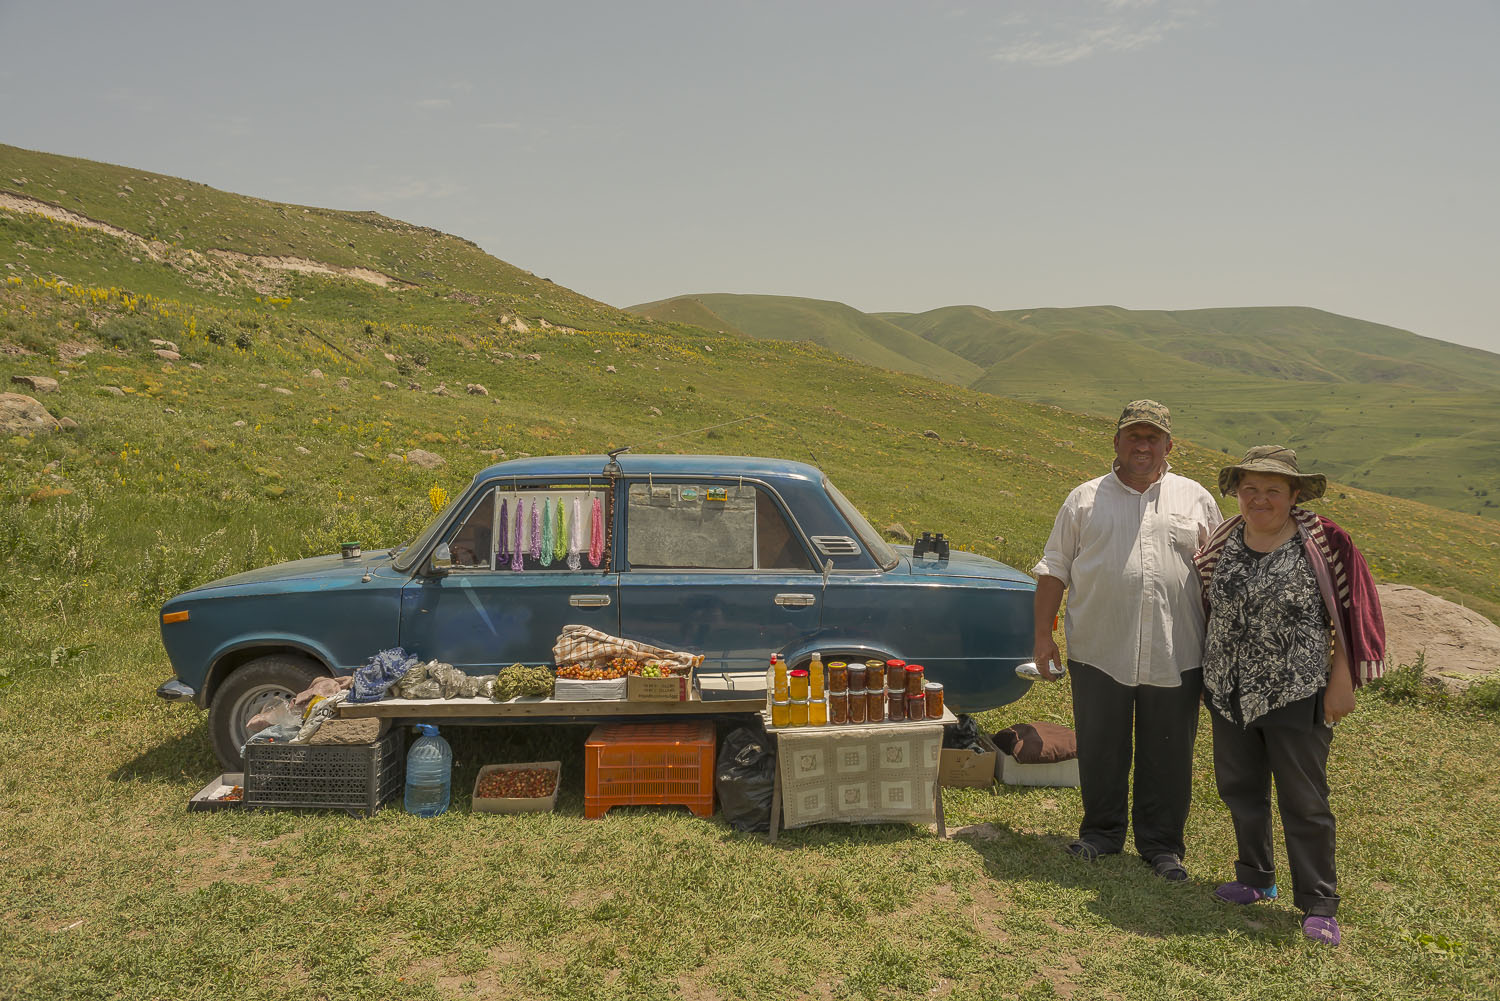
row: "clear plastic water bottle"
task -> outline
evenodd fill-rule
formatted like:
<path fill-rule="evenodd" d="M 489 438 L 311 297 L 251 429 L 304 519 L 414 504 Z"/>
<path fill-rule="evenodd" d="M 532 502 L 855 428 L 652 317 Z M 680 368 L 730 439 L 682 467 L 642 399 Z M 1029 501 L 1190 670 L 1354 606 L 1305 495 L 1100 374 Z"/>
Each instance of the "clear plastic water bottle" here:
<path fill-rule="evenodd" d="M 445 812 L 449 805 L 451 796 L 452 752 L 448 742 L 440 735 L 437 726 L 427 724 L 416 724 L 422 736 L 410 747 L 407 760 L 404 805 L 406 812 L 423 817 L 433 817 Z"/>

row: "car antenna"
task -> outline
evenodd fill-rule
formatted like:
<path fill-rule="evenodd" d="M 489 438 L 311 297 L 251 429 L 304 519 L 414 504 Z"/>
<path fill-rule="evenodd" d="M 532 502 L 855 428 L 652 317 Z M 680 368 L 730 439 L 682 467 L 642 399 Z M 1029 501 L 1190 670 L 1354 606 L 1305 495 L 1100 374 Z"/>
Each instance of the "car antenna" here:
<path fill-rule="evenodd" d="M 603 471 L 606 476 L 611 478 L 620 476 L 623 471 L 618 461 L 618 456 L 631 450 L 634 447 L 629 445 L 612 450 L 607 453 L 609 461 L 606 464 Z"/>

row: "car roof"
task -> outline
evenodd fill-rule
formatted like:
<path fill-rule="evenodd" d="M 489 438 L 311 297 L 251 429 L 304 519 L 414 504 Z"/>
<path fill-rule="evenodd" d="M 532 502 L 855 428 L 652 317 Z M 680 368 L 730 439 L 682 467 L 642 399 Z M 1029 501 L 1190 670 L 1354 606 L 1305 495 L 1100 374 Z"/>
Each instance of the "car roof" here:
<path fill-rule="evenodd" d="M 783 459 L 734 455 L 672 454 L 623 454 L 617 456 L 623 475 L 724 475 L 806 480 L 812 483 L 821 483 L 824 475 L 817 468 L 806 463 Z M 495 464 L 479 472 L 475 479 L 485 479 L 498 476 L 565 476 L 602 475 L 609 456 L 601 455 L 560 455 L 529 457 Z"/>

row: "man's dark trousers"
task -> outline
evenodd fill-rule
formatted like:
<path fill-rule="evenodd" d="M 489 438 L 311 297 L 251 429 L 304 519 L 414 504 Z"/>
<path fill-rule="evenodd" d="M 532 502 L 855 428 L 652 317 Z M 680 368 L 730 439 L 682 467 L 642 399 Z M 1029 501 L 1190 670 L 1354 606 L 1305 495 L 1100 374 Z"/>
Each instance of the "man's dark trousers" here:
<path fill-rule="evenodd" d="M 1201 668 L 1182 673 L 1180 687 L 1125 686 L 1097 668 L 1075 661 L 1069 663 L 1078 749 L 1081 796 L 1085 813 L 1078 836 L 1104 854 L 1121 852 L 1125 841 L 1131 786 L 1132 742 L 1134 746 L 1134 801 L 1129 813 L 1137 852 L 1148 862 L 1163 854 L 1184 857 L 1184 830 L 1191 799 L 1193 748 L 1198 727 L 1202 678 Z"/>

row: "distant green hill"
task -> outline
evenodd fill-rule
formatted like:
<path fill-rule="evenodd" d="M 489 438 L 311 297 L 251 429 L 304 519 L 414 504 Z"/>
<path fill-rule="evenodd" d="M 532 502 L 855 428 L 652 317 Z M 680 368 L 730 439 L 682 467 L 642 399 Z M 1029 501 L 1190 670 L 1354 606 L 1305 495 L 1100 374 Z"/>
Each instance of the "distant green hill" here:
<path fill-rule="evenodd" d="M 919 337 L 979 370 L 970 377 L 951 364 L 921 368 L 923 374 L 997 395 L 1036 401 L 1103 416 L 1115 415 L 1124 401 L 1141 396 L 1158 397 L 1173 407 L 1178 435 L 1231 454 L 1269 440 L 1296 446 L 1309 464 L 1362 487 L 1492 517 L 1500 516 L 1500 454 L 1494 428 L 1500 428 L 1500 355 L 1427 338 L 1396 328 L 1304 307 L 1266 307 L 1165 311 L 1129 310 L 1111 306 L 994 311 L 968 304 L 922 312 L 861 314 L 842 304 L 786 299 L 780 296 L 692 296 L 750 337 L 810 340 L 865 363 L 901 369 L 865 332 L 896 327 Z"/>
<path fill-rule="evenodd" d="M 683 320 L 718 329 L 736 330 L 757 338 L 814 342 L 840 354 L 874 366 L 916 374 L 964 386 L 982 374 L 982 366 L 906 330 L 841 303 L 784 296 L 713 294 L 677 298 L 629 307 L 631 311 L 659 319 L 700 318 Z"/>

